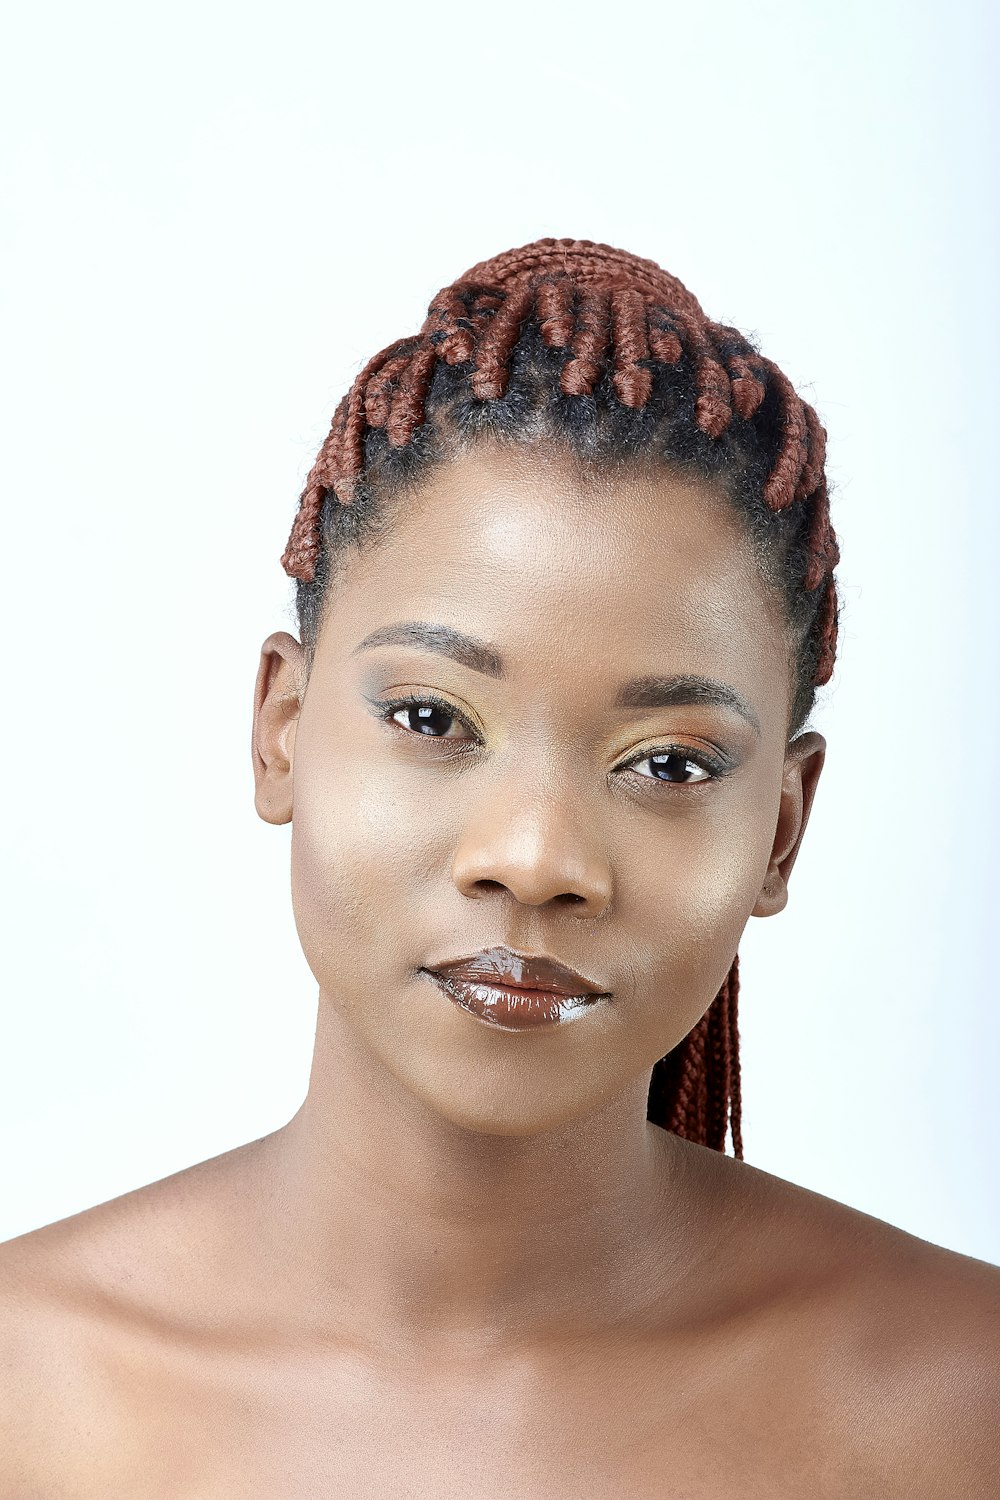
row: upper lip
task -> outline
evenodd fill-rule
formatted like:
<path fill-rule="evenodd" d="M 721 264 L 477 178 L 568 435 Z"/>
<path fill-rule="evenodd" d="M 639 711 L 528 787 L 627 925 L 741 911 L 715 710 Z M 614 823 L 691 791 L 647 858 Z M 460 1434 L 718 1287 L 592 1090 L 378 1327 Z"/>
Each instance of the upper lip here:
<path fill-rule="evenodd" d="M 429 967 L 430 972 L 455 976 L 474 983 L 489 984 L 506 988 L 540 990 L 567 995 L 591 994 L 606 995 L 610 992 L 547 955 L 522 953 L 502 945 Z"/>

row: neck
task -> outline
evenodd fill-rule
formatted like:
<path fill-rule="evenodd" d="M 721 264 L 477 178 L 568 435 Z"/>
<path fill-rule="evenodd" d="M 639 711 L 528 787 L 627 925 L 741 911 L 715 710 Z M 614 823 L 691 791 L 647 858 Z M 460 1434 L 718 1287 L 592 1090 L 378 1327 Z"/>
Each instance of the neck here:
<path fill-rule="evenodd" d="M 255 1200 L 270 1308 L 298 1334 L 370 1348 L 484 1352 L 637 1327 L 690 1266 L 689 1214 L 678 1203 L 689 1160 L 684 1143 L 646 1120 L 646 1078 L 590 1116 L 539 1136 L 489 1135 L 463 1128 L 429 1108 L 373 1058 L 335 1007 L 322 996 L 308 1095 L 292 1121 L 261 1142 Z"/>

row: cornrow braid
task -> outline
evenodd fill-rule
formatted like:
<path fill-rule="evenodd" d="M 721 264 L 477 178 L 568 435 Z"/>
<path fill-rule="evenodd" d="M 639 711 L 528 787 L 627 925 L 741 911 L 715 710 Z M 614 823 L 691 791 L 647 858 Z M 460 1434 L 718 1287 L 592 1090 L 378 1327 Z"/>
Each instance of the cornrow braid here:
<path fill-rule="evenodd" d="M 652 261 L 588 240 L 544 238 L 482 261 L 435 295 L 419 333 L 397 340 L 368 361 L 336 408 L 329 431 L 306 481 L 281 565 L 296 582 L 299 620 L 310 663 L 326 592 L 330 558 L 350 539 L 358 540 L 376 530 L 383 503 L 482 433 L 513 442 L 545 435 L 596 461 L 653 454 L 667 464 L 720 480 L 745 517 L 764 573 L 781 591 L 797 653 L 788 737 L 799 732 L 835 665 L 839 615 L 835 570 L 840 553 L 830 517 L 825 469 L 826 429 L 783 372 L 734 327 L 711 321 L 683 283 Z M 685 1138 L 724 1151 L 728 1130 L 736 1157 L 743 1157 L 737 1012 L 739 974 L 737 954 L 718 994 L 692 1031 L 651 1071 L 647 1118 Z"/>
<path fill-rule="evenodd" d="M 574 307 L 575 295 L 574 284 L 570 278 L 545 276 L 539 283 L 536 295 L 536 304 L 542 341 L 549 347 L 566 348 L 571 341 L 575 327 Z"/>
<path fill-rule="evenodd" d="M 649 346 L 645 298 L 638 289 L 631 287 L 616 287 L 610 293 L 611 321 L 611 341 L 614 357 L 612 383 L 618 399 L 624 406 L 634 409 L 645 407 L 652 393 L 653 379 L 649 364 L 650 350 Z"/>
<path fill-rule="evenodd" d="M 594 386 L 600 378 L 604 360 L 611 336 L 610 296 L 607 291 L 585 289 L 578 294 L 574 326 L 568 346 L 570 356 L 563 365 L 560 374 L 560 390 L 565 395 L 593 396 Z"/>
<path fill-rule="evenodd" d="M 535 300 L 535 288 L 526 282 L 512 287 L 479 336 L 473 360 L 471 387 L 473 396 L 480 401 L 497 400 L 505 394 L 510 371 L 510 355 L 519 335 L 522 323 L 532 310 Z"/>

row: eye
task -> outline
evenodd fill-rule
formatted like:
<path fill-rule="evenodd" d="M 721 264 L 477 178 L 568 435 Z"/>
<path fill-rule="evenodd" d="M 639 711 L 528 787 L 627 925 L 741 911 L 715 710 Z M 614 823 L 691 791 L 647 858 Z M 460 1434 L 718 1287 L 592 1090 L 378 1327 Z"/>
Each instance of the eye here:
<path fill-rule="evenodd" d="M 454 742 L 455 748 L 479 743 L 479 736 L 466 719 L 449 700 L 432 693 L 404 696 L 390 700 L 368 699 L 377 717 L 405 733 Z M 705 751 L 679 745 L 670 745 L 650 751 L 619 768 L 633 773 L 646 783 L 681 786 L 693 785 L 718 779 L 728 774 L 730 768 L 727 763 Z M 468 736 L 450 734 L 449 729 L 458 724 L 468 731 Z M 647 764 L 652 768 L 648 774 L 638 772 L 635 768 Z"/>
<path fill-rule="evenodd" d="M 682 746 L 666 746 L 626 764 L 625 768 L 634 771 L 648 781 L 657 781 L 668 784 L 688 785 L 715 779 L 726 774 L 727 766 L 720 760 L 705 752 Z M 639 773 L 635 768 L 647 764 L 652 768 L 650 773 Z"/>
<path fill-rule="evenodd" d="M 376 700 L 374 704 L 380 718 L 414 734 L 419 734 L 438 739 L 460 739 L 464 737 L 448 734 L 448 726 L 459 723 L 475 737 L 475 732 L 464 718 L 448 700 L 429 693 L 422 697 L 403 697 L 392 700 Z"/>

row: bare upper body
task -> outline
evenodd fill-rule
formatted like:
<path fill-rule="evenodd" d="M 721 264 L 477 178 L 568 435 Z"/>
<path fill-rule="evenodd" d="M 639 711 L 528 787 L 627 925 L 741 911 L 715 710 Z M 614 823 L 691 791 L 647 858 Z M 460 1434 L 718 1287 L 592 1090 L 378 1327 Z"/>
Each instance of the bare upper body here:
<path fill-rule="evenodd" d="M 272 1135 L 0 1247 L 3 1286 L 0 1492 L 6 1500 L 297 1500 L 315 1496 L 552 1500 L 995 1500 L 1000 1490 L 996 1413 L 1000 1269 L 943 1250 L 669 1131 L 646 1116 L 652 1068 L 681 1044 L 718 998 L 748 919 L 781 911 L 826 748 L 815 730 L 790 738 L 789 628 L 730 501 L 711 485 L 652 467 L 593 472 L 556 450 L 474 451 L 439 468 L 332 592 L 311 665 L 302 643 L 279 631 L 265 641 L 256 685 L 253 742 L 258 812 L 270 824 L 292 824 L 292 892 L 297 931 L 319 990 L 317 1040 L 307 1100 L 295 1120 Z M 568 1023 L 517 1033 L 484 1024 L 427 977 L 443 963 L 497 950 L 567 966 L 594 999 Z M 643 770 L 678 758 L 705 778 L 674 782 Z"/>
<path fill-rule="evenodd" d="M 455 1496 L 476 1500 L 635 1496 L 679 1500 L 766 1497 L 986 1500 L 1000 1492 L 1000 1443 L 997 1438 L 1000 1269 L 940 1248 L 743 1163 L 682 1141 L 679 1148 L 706 1210 L 688 1278 L 634 1325 L 596 1333 L 583 1324 L 546 1346 L 450 1350 L 386 1334 L 380 1346 L 361 1347 L 351 1336 L 290 1337 L 269 1314 L 267 1277 L 254 1245 L 253 1185 L 265 1138 L 1 1245 L 2 1338 L 0 1494 L 7 1500 L 107 1500 L 111 1496 L 174 1497 Z"/>

